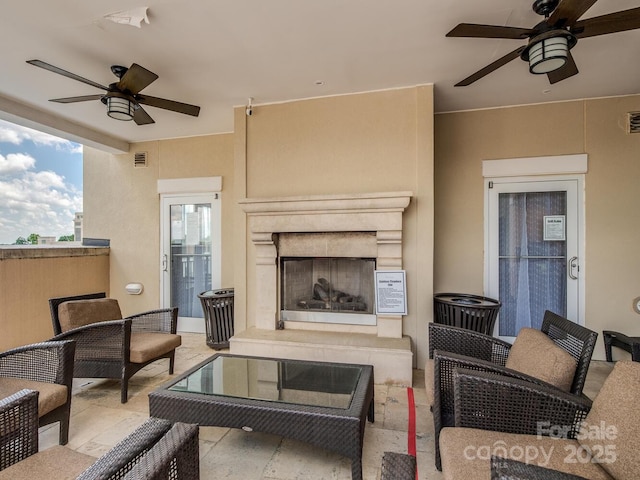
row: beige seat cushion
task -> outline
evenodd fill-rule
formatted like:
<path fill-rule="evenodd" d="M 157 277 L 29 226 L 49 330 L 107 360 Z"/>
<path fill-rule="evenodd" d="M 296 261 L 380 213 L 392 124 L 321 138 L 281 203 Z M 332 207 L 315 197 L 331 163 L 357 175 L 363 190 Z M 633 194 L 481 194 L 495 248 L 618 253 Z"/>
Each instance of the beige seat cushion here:
<path fill-rule="evenodd" d="M 171 351 L 181 345 L 181 336 L 174 334 L 146 332 L 134 332 L 131 334 L 130 353 L 130 361 L 134 363 L 145 363 Z"/>
<path fill-rule="evenodd" d="M 565 391 L 570 391 L 576 371 L 577 362 L 569 353 L 557 345 L 545 334 L 538 330 L 526 327 L 521 329 L 516 338 L 507 358 L 506 367 L 545 381 Z"/>
<path fill-rule="evenodd" d="M 628 361 L 618 361 L 599 392 L 586 419 L 579 440 L 580 444 L 591 450 L 593 455 L 603 459 L 602 467 L 618 480 L 637 480 L 640 476 L 640 363 Z M 615 454 L 615 459 L 611 458 L 611 453 Z"/>
<path fill-rule="evenodd" d="M 34 381 L 10 377 L 0 377 L 0 398 L 5 398 L 23 389 L 27 389 L 34 390 L 39 392 L 38 401 L 38 413 L 40 417 L 48 413 L 56 408 L 65 404 L 67 400 L 67 386 L 51 383 Z"/>
<path fill-rule="evenodd" d="M 1 471 L 0 472 L 0 480 L 23 480 L 50 479 L 61 480 L 74 479 L 96 461 L 94 457 L 81 453 L 75 451 L 66 447 L 57 445 L 53 447 L 37 453 Z"/>
<path fill-rule="evenodd" d="M 424 371 L 425 379 L 425 385 L 427 405 L 431 407 L 434 402 L 434 359 L 427 359 L 425 363 Z"/>
<path fill-rule="evenodd" d="M 58 315 L 61 328 L 63 332 L 76 328 L 98 322 L 122 319 L 121 311 L 118 303 L 116 299 L 106 298 L 101 299 L 77 300 L 64 302 L 58 306 Z"/>
<path fill-rule="evenodd" d="M 447 427 L 442 430 L 440 436 L 440 447 L 444 480 L 471 480 L 491 478 L 490 469 L 490 458 L 492 454 L 524 462 L 526 455 L 533 460 L 524 463 L 529 463 L 594 480 L 609 480 L 613 479 L 603 469 L 580 456 L 573 455 L 579 446 L 578 441 L 532 435 L 524 435 L 458 427 Z"/>

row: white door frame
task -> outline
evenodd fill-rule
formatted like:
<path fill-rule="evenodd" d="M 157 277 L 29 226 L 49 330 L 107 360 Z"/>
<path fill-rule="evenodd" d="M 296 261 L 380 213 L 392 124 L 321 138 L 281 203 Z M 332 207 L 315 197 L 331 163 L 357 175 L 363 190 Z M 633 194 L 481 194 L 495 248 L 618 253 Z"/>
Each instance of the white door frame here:
<path fill-rule="evenodd" d="M 194 177 L 196 178 L 168 179 L 158 180 L 158 193 L 160 197 L 160 257 L 159 261 L 160 279 L 160 303 L 162 308 L 169 308 L 170 296 L 167 292 L 170 286 L 169 265 L 165 272 L 164 257 L 167 252 L 167 245 L 170 245 L 170 224 L 167 212 L 165 208 L 169 203 L 211 203 L 211 230 L 212 237 L 211 266 L 211 281 L 213 289 L 221 288 L 221 197 L 222 181 L 221 177 Z M 183 331 L 205 333 L 204 320 L 187 317 L 180 317 L 179 311 L 178 330 Z"/>
<path fill-rule="evenodd" d="M 585 320 L 585 290 L 587 266 L 585 255 L 585 179 L 584 174 L 587 170 L 587 154 L 561 156 L 483 161 L 484 192 L 484 293 L 488 296 L 497 296 L 496 292 L 490 292 L 492 269 L 490 262 L 491 227 L 489 223 L 489 203 L 490 185 L 511 183 L 567 181 L 576 182 L 577 194 L 577 253 L 579 265 L 578 297 L 576 317 L 571 319 L 584 326 Z"/>

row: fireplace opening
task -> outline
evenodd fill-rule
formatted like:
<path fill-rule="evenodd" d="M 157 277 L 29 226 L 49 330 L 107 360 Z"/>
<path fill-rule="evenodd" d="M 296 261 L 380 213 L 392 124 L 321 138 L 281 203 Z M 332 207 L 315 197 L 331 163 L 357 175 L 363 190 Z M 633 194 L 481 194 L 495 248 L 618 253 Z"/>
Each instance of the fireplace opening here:
<path fill-rule="evenodd" d="M 376 325 L 376 319 L 373 311 L 375 298 L 374 287 L 374 274 L 376 263 L 375 258 L 309 257 L 282 257 L 280 261 L 281 279 L 281 319 L 287 321 L 300 321 L 330 323 L 339 323 L 363 325 Z"/>

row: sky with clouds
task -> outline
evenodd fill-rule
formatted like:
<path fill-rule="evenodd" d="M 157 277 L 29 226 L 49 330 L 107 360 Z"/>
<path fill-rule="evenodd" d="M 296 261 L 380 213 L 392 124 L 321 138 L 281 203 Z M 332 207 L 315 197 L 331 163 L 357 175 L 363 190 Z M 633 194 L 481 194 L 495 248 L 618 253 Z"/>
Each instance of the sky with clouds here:
<path fill-rule="evenodd" d="M 43 236 L 53 236 L 70 235 L 74 233 L 73 220 L 76 212 L 81 212 L 83 208 L 82 175 L 82 145 L 37 131 L 10 123 L 0 119 L 0 244 L 12 244 L 20 237 L 27 237 L 33 233 Z"/>

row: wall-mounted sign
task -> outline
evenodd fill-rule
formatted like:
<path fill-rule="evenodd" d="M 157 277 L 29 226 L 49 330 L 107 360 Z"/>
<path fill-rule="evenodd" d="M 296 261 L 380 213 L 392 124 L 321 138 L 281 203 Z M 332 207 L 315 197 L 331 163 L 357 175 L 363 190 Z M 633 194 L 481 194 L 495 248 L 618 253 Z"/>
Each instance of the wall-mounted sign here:
<path fill-rule="evenodd" d="M 551 216 L 543 216 L 544 228 L 544 241 L 566 241 L 566 231 L 565 227 L 566 221 L 566 217 L 563 215 L 555 215 Z"/>
<path fill-rule="evenodd" d="M 404 270 L 397 271 L 375 270 L 375 286 L 376 314 L 383 314 L 407 315 L 406 290 L 406 275 Z"/>

